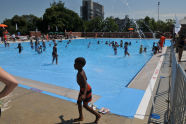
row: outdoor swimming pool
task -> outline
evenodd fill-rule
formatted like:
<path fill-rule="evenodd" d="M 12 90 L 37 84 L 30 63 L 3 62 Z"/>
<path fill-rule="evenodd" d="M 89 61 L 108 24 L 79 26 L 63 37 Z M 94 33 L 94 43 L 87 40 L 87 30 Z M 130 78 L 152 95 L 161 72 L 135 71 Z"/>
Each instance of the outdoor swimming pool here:
<path fill-rule="evenodd" d="M 58 65 L 52 64 L 52 48 L 53 44 L 52 42 L 46 42 L 47 49 L 41 55 L 31 49 L 29 41 L 28 43 L 22 43 L 23 49 L 22 53 L 18 55 L 17 43 L 10 44 L 10 47 L 6 48 L 1 43 L 0 48 L 0 66 L 13 75 L 22 77 L 47 83 L 54 85 L 72 89 L 79 90 L 79 87 L 76 82 L 76 76 L 77 72 L 74 68 L 74 59 L 81 56 L 85 58 L 87 62 L 84 68 L 88 79 L 88 83 L 92 86 L 93 93 L 102 97 L 94 103 L 98 108 L 104 107 L 108 108 L 112 111 L 110 112 L 120 115 L 131 117 L 133 117 L 143 96 L 144 92 L 143 90 L 133 89 L 125 87 L 134 77 L 138 73 L 148 60 L 153 56 L 151 51 L 153 42 L 157 42 L 158 39 L 149 40 L 145 39 L 142 40 L 138 39 L 76 39 L 71 41 L 73 42 L 66 47 L 67 39 L 62 42 L 57 42 L 58 54 L 59 56 L 58 61 Z M 131 42 L 133 44 L 127 48 L 131 56 L 124 57 L 124 49 L 119 47 L 118 48 L 118 54 L 114 56 L 114 52 L 111 46 L 106 45 L 104 41 L 116 41 L 120 44 L 120 40 L 127 41 Z M 139 49 L 141 44 L 147 47 L 147 53 L 139 54 Z M 169 45 L 169 40 L 166 40 L 166 45 Z M 90 48 L 87 47 L 89 42 L 91 42 Z M 98 40 L 101 42 L 98 46 L 97 42 Z M 50 48 L 49 45 L 51 43 L 52 45 Z"/>

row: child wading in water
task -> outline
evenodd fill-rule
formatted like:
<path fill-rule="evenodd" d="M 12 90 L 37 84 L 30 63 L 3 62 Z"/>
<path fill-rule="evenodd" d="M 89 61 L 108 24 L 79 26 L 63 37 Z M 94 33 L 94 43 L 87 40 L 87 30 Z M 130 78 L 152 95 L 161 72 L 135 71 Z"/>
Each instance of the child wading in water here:
<path fill-rule="evenodd" d="M 83 69 L 84 65 L 85 67 L 86 61 L 83 57 L 79 57 L 75 59 L 74 67 L 77 71 L 78 69 L 77 78 L 77 82 L 80 87 L 80 90 L 77 102 L 78 106 L 79 114 L 79 118 L 75 119 L 74 122 L 81 121 L 83 121 L 82 104 L 83 101 L 83 106 L 90 112 L 96 116 L 95 123 L 98 123 L 98 121 L 100 118 L 101 117 L 100 114 L 95 111 L 90 107 L 89 108 L 88 104 L 92 99 L 92 91 L 90 86 L 87 82 L 87 78 L 85 73 Z"/>

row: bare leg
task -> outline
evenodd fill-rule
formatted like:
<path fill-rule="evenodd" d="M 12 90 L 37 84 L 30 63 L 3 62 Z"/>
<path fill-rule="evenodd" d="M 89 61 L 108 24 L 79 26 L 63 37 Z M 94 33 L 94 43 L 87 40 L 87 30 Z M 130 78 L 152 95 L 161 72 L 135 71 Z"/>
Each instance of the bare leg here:
<path fill-rule="evenodd" d="M 74 122 L 81 121 L 83 121 L 83 117 L 82 108 L 82 101 L 78 101 L 77 103 L 78 105 L 79 117 L 80 118 L 74 119 Z"/>
<path fill-rule="evenodd" d="M 53 55 L 52 65 L 54 63 L 55 57 Z"/>
<path fill-rule="evenodd" d="M 96 121 L 95 119 L 94 123 L 98 123 L 98 122 L 101 117 L 101 115 L 95 111 L 90 107 L 89 108 L 88 103 L 84 103 L 83 106 L 90 112 L 96 116 Z"/>
<path fill-rule="evenodd" d="M 183 50 L 184 49 L 180 48 L 179 49 L 178 61 L 181 62 L 181 61 Z"/>
<path fill-rule="evenodd" d="M 181 57 L 180 53 L 181 53 L 179 49 L 178 56 L 178 62 L 181 62 Z"/>
<path fill-rule="evenodd" d="M 56 64 L 58 64 L 58 56 L 56 56 Z"/>

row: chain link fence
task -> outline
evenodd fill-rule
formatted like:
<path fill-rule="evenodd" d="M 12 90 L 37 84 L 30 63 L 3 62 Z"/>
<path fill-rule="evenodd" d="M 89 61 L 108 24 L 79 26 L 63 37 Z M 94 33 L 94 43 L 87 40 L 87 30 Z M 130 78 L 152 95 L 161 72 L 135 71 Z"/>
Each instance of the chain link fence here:
<path fill-rule="evenodd" d="M 170 113 L 169 120 L 170 124 L 186 124 L 186 74 L 183 69 L 178 63 L 176 59 L 176 55 L 172 44 L 171 53 L 171 64 L 172 70 L 171 77 L 172 75 L 171 82 L 170 99 Z"/>

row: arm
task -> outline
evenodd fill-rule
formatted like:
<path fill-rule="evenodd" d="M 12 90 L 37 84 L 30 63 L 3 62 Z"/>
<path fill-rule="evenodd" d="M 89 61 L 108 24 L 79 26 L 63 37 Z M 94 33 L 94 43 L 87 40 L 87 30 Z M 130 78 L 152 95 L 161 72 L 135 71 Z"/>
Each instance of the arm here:
<path fill-rule="evenodd" d="M 9 94 L 9 93 L 13 91 L 13 90 L 18 84 L 18 83 L 15 78 L 11 75 L 9 74 L 0 67 L 0 81 L 2 81 L 5 85 L 4 89 L 0 92 L 0 98 L 4 97 Z"/>
<path fill-rule="evenodd" d="M 84 89 L 84 94 L 82 96 L 83 101 L 85 99 L 88 87 L 87 86 L 87 81 L 85 73 L 84 73 L 80 76 L 82 76 L 82 82 L 83 82 L 82 86 Z"/>

